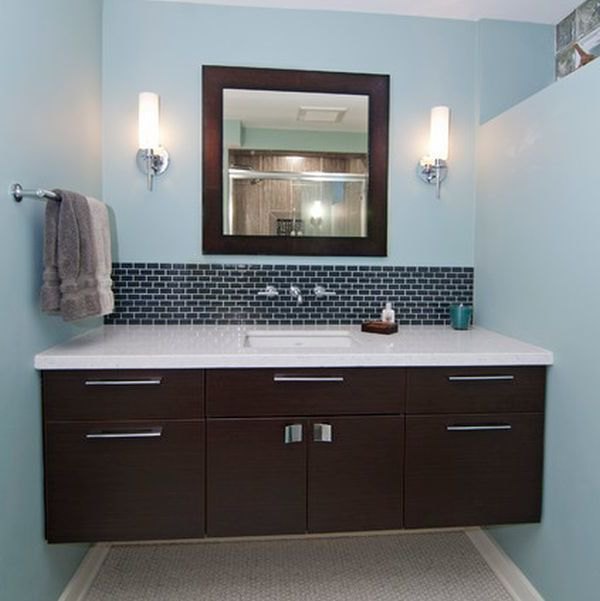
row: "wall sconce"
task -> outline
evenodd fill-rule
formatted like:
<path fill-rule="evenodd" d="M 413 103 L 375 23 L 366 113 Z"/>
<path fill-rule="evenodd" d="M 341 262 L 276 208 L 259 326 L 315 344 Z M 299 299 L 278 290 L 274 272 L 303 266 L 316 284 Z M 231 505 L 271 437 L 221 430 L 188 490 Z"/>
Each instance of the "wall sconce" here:
<path fill-rule="evenodd" d="M 430 138 L 428 155 L 422 158 L 419 165 L 419 175 L 427 184 L 436 184 L 436 197 L 440 198 L 441 183 L 447 178 L 448 168 L 446 162 L 448 158 L 450 110 L 447 106 L 436 106 L 431 111 Z"/>
<path fill-rule="evenodd" d="M 138 167 L 147 177 L 147 184 L 148 190 L 152 191 L 154 177 L 165 172 L 169 165 L 169 155 L 166 149 L 160 146 L 159 137 L 160 130 L 159 115 L 159 98 L 158 94 L 142 91 L 139 95 L 138 116 L 138 151 L 136 157 Z"/>

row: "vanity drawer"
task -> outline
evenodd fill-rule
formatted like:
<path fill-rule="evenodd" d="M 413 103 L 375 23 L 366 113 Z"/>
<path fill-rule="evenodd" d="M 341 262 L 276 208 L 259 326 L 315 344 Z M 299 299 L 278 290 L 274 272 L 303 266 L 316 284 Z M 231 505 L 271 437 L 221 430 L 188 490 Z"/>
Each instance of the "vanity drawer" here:
<path fill-rule="evenodd" d="M 530 522 L 539 522 L 541 512 L 543 460 L 544 416 L 540 413 L 501 413 L 496 414 L 409 416 L 406 421 L 405 472 L 405 527 L 412 528 L 448 527 Z"/>
<path fill-rule="evenodd" d="M 503 367 L 464 367 L 412 368 L 408 370 L 407 401 L 407 414 L 462 413 L 525 412 L 542 412 L 544 407 L 546 369 L 544 366 L 520 367 L 501 366 Z"/>
<path fill-rule="evenodd" d="M 51 421 L 146 419 L 186 419 L 203 417 L 204 409 L 204 393 L 203 372 L 198 370 L 73 370 L 71 371 L 47 371 L 43 373 L 43 391 L 45 419 Z"/>
<path fill-rule="evenodd" d="M 204 508 L 205 422 L 201 420 L 172 421 L 154 420 L 110 422 L 101 421 L 59 422 L 46 424 L 45 439 L 46 536 L 49 542 L 82 542 L 203 537 L 204 533 Z"/>
<path fill-rule="evenodd" d="M 370 414 L 395 414 L 404 412 L 405 402 L 405 370 L 400 368 L 346 368 L 282 369 L 216 369 L 207 372 L 207 416 L 212 417 L 250 417 L 283 416 Z"/>

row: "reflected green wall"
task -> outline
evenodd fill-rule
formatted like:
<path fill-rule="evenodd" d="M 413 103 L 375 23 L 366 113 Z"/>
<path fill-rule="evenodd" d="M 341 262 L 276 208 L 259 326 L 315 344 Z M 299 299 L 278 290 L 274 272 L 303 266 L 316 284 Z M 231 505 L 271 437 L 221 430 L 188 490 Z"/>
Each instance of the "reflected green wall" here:
<path fill-rule="evenodd" d="M 242 132 L 242 148 L 291 151 L 312 151 L 358 153 L 368 153 L 368 138 L 366 134 L 347 132 L 321 132 L 243 127 Z"/>

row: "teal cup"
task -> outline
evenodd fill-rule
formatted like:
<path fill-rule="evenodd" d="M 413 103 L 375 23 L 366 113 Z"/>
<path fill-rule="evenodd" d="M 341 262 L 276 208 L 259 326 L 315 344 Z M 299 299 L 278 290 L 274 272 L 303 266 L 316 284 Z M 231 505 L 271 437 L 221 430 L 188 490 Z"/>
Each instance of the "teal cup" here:
<path fill-rule="evenodd" d="M 472 316 L 472 306 L 461 303 L 459 304 L 451 304 L 449 309 L 450 315 L 450 320 L 452 328 L 458 330 L 466 330 L 470 327 Z"/>

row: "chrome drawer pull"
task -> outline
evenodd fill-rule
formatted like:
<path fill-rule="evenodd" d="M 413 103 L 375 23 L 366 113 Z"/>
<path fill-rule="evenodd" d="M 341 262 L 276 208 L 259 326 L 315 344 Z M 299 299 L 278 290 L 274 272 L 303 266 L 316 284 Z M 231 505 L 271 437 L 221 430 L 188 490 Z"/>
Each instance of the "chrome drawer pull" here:
<path fill-rule="evenodd" d="M 344 383 L 344 376 L 297 376 L 275 375 L 273 379 L 274 382 L 335 382 Z"/>
<path fill-rule="evenodd" d="M 162 382 L 162 378 L 151 378 L 153 379 L 135 380 L 89 380 L 85 381 L 85 386 L 135 386 L 156 385 L 160 385 Z"/>
<path fill-rule="evenodd" d="M 94 431 L 86 434 L 86 439 L 122 439 L 145 438 L 158 438 L 162 436 L 162 426 L 153 428 L 131 431 Z"/>
<path fill-rule="evenodd" d="M 512 381 L 515 379 L 514 375 L 484 375 L 480 376 L 448 376 L 448 380 L 451 382 L 482 381 Z"/>
<path fill-rule="evenodd" d="M 299 443 L 303 441 L 303 424 L 292 424 L 286 426 L 284 432 L 284 440 L 285 444 Z"/>
<path fill-rule="evenodd" d="M 315 423 L 313 426 L 313 438 L 314 442 L 329 443 L 333 441 L 333 433 L 331 424 L 319 423 Z"/>
<path fill-rule="evenodd" d="M 449 432 L 458 432 L 481 431 L 505 431 L 512 430 L 512 426 L 509 424 L 499 424 L 497 425 L 465 425 L 447 426 L 446 429 Z"/>

